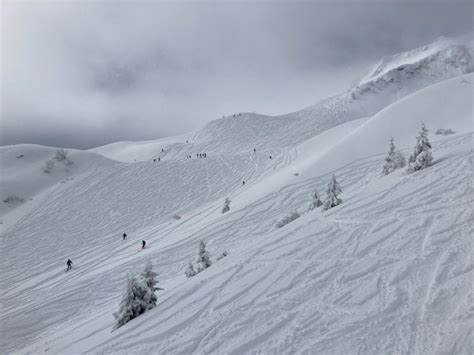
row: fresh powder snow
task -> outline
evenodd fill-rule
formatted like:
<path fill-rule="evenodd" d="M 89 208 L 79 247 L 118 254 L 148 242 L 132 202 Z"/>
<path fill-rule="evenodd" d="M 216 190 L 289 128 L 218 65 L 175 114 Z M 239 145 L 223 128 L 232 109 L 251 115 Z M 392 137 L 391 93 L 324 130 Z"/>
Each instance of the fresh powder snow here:
<path fill-rule="evenodd" d="M 128 354 L 132 353 L 161 354 L 291 354 L 402 353 L 421 354 L 472 353 L 473 300 L 472 295 L 473 178 L 472 43 L 442 39 L 433 44 L 381 60 L 353 89 L 294 113 L 275 117 L 248 113 L 219 119 L 190 134 L 147 142 L 121 142 L 87 151 L 65 150 L 26 144 L 0 147 L 1 295 L 1 352 L 23 354 Z M 410 173 L 401 168 L 382 173 L 391 137 L 406 160 L 413 151 L 422 123 L 427 127 L 433 160 L 426 168 Z M 334 175 L 338 182 L 337 196 L 342 202 L 323 209 L 327 188 Z M 184 274 L 197 257 L 206 264 L 190 277 Z M 143 291 L 139 312 L 133 310 L 133 287 Z M 434 135 L 438 128 L 454 130 L 452 135 Z M 72 269 L 65 273 L 67 258 L 73 261 Z"/>

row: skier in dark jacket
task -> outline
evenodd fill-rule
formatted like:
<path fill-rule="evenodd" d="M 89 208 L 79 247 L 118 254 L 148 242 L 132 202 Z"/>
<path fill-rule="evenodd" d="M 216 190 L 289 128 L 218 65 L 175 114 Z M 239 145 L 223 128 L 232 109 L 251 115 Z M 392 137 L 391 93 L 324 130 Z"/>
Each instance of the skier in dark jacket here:
<path fill-rule="evenodd" d="M 146 244 L 146 241 L 144 240 L 142 240 L 142 249 L 144 249 Z"/>
<path fill-rule="evenodd" d="M 67 267 L 66 271 L 70 271 L 68 270 L 72 269 L 72 265 L 73 263 L 69 258 L 67 261 Z"/>
<path fill-rule="evenodd" d="M 127 234 L 125 233 L 123 233 L 123 240 L 125 240 L 127 236 Z"/>

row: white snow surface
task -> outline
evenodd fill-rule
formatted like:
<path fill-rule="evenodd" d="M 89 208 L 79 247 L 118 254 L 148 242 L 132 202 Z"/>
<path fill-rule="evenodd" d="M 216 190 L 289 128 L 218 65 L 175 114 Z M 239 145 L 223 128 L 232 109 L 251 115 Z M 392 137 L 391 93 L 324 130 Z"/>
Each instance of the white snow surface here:
<path fill-rule="evenodd" d="M 112 159 L 126 162 L 147 161 L 160 157 L 165 160 L 170 159 L 184 159 L 189 154 L 208 152 L 224 154 L 233 154 L 250 151 L 255 148 L 261 153 L 274 156 L 290 149 L 333 127 L 353 120 L 370 117 L 389 105 L 406 96 L 432 84 L 474 71 L 474 42 L 469 36 L 465 38 L 442 38 L 432 44 L 385 58 L 363 79 L 357 85 L 346 92 L 321 101 L 312 106 L 299 111 L 279 116 L 269 116 L 252 113 L 242 113 L 211 121 L 200 130 L 186 135 L 145 142 L 121 142 L 92 150 Z"/>
<path fill-rule="evenodd" d="M 195 135 L 141 143 L 118 143 L 89 152 L 71 151 L 72 166 L 57 164 L 51 175 L 43 173 L 40 168 L 56 149 L 29 145 L 0 147 L 2 196 L 21 195 L 26 201 L 18 206 L 1 206 L 1 352 L 7 354 L 80 354 L 166 354 L 291 354 L 403 353 L 418 354 L 473 353 L 472 339 L 474 314 L 472 280 L 473 192 L 473 74 L 465 74 L 421 89 L 370 115 L 341 115 L 333 122 L 328 117 L 313 121 L 314 127 L 304 133 L 312 120 L 299 113 L 285 119 L 245 114 L 212 122 Z M 158 306 L 111 333 L 114 319 L 129 273 L 138 274 L 150 260 L 159 280 Z M 434 160 L 433 166 L 409 175 L 400 170 L 384 177 L 381 172 L 391 135 L 397 148 L 409 155 L 422 121 L 430 131 Z M 308 209 L 315 187 L 322 195 L 333 173 L 342 187 L 343 204 L 327 211 Z M 188 280 L 184 269 L 193 258 L 201 239 L 211 254 L 212 266 Z M 275 223 L 295 210 L 302 216 L 278 230 Z M 434 136 L 437 128 L 453 128 L 455 135 Z M 225 196 L 231 199 L 230 211 L 222 215 L 221 210 Z M 74 262 L 72 271 L 64 273 L 67 257 Z M 141 239 L 147 240 L 147 248 L 140 251 Z M 207 152 L 207 158 L 196 158 L 195 153 Z M 229 255 L 217 262 L 217 258 L 224 250 Z M 162 153 L 161 163 L 150 160 Z"/>

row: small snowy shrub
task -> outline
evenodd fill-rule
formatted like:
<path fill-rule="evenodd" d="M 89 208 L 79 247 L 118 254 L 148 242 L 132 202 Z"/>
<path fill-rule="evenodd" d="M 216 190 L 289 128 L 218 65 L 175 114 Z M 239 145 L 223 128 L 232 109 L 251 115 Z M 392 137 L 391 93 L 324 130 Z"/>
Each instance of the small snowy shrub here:
<path fill-rule="evenodd" d="M 440 128 L 434 133 L 437 135 L 447 135 L 454 134 L 454 131 L 451 129 L 444 129 Z"/>
<path fill-rule="evenodd" d="M 432 147 L 428 139 L 428 130 L 422 122 L 420 133 L 417 137 L 417 141 L 413 152 L 409 158 L 409 165 L 407 169 L 409 173 L 423 169 L 431 165 L 433 158 L 431 152 Z"/>
<path fill-rule="evenodd" d="M 292 212 L 284 217 L 279 221 L 277 222 L 276 226 L 277 228 L 281 228 L 286 225 L 300 217 L 300 215 L 299 213 L 295 211 L 296 212 Z"/>
<path fill-rule="evenodd" d="M 68 152 L 64 149 L 57 149 L 53 158 L 53 159 L 59 162 L 63 162 L 67 165 L 70 165 L 74 163 L 68 158 Z"/>
<path fill-rule="evenodd" d="M 230 209 L 230 203 L 231 201 L 227 196 L 224 202 L 224 205 L 221 212 L 224 213 L 228 212 Z"/>
<path fill-rule="evenodd" d="M 190 262 L 185 272 L 185 274 L 188 278 L 194 276 L 207 268 L 212 264 L 209 253 L 206 250 L 205 243 L 202 241 L 200 241 L 199 246 L 198 256 L 196 257 L 194 261 Z"/>
<path fill-rule="evenodd" d="M 25 199 L 15 195 L 11 195 L 4 199 L 3 202 L 10 205 L 15 205 L 20 204 L 25 202 Z"/>
<path fill-rule="evenodd" d="M 323 205 L 323 210 L 327 210 L 332 208 L 342 203 L 342 198 L 341 200 L 338 196 L 342 191 L 339 184 L 336 180 L 335 175 L 332 175 L 331 179 L 326 190 L 326 198 Z"/>
<path fill-rule="evenodd" d="M 195 276 L 197 273 L 194 269 L 193 264 L 194 263 L 190 262 L 187 267 L 185 271 L 185 276 L 188 278 Z"/>
<path fill-rule="evenodd" d="M 171 217 L 176 220 L 180 220 L 181 218 L 182 217 L 177 214 L 175 214 Z"/>
<path fill-rule="evenodd" d="M 118 312 L 113 314 L 116 320 L 113 330 L 118 328 L 135 318 L 156 306 L 157 299 L 155 291 L 160 289 L 156 287 L 157 282 L 156 278 L 157 274 L 152 271 L 152 264 L 148 262 L 144 270 L 139 277 L 128 277 L 126 290 L 121 301 Z"/>
<path fill-rule="evenodd" d="M 55 164 L 53 160 L 50 159 L 46 161 L 43 167 L 43 172 L 49 174 L 51 173 L 54 168 Z"/>
<path fill-rule="evenodd" d="M 401 152 L 397 151 L 395 151 L 395 146 L 393 142 L 393 137 L 391 137 L 390 144 L 390 149 L 388 154 L 385 160 L 382 173 L 385 175 L 387 175 L 396 170 L 405 166 L 406 162 L 405 158 Z"/>
<path fill-rule="evenodd" d="M 323 204 L 320 198 L 319 194 L 317 190 L 316 190 L 313 192 L 312 201 L 309 207 L 309 209 L 310 211 L 315 209 L 319 207 Z"/>

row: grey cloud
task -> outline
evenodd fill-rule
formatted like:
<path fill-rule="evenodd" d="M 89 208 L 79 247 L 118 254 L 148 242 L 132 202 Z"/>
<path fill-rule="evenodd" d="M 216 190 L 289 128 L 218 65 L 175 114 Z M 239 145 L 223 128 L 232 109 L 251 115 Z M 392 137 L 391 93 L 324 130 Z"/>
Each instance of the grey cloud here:
<path fill-rule="evenodd" d="M 188 131 L 225 114 L 244 111 L 278 114 L 296 110 L 312 104 L 319 99 L 346 89 L 374 61 L 383 56 L 425 44 L 442 35 L 451 36 L 473 31 L 471 1 L 418 0 L 406 1 L 360 1 L 273 2 L 108 2 L 2 2 L 2 92 L 0 144 L 31 143 L 59 146 L 87 148 L 119 140 L 149 139 Z"/>

